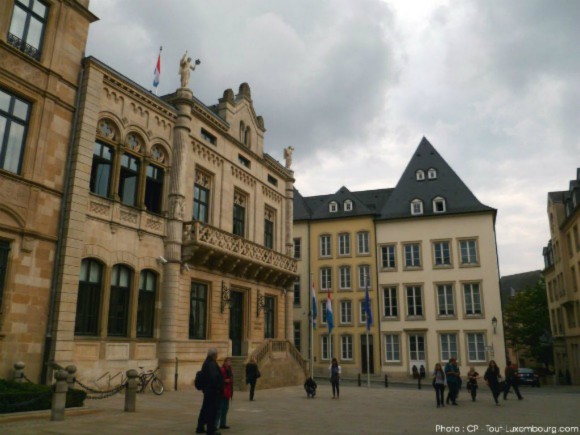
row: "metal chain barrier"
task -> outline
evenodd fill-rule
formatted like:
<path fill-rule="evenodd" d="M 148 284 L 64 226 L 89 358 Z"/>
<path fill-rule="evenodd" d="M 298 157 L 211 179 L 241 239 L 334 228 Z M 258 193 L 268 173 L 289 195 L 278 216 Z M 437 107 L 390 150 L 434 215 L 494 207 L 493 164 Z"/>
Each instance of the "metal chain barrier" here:
<path fill-rule="evenodd" d="M 120 385 L 110 390 L 103 391 L 94 389 L 83 384 L 79 380 L 75 379 L 74 382 L 82 388 L 88 392 L 86 398 L 90 400 L 99 400 L 111 397 L 119 393 L 127 387 L 127 383 L 120 384 Z"/>

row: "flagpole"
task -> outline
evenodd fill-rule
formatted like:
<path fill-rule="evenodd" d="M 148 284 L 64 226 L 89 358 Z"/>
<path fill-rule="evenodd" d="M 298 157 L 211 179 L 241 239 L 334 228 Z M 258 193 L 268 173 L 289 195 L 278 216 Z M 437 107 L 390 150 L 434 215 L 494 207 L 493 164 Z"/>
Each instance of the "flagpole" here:
<path fill-rule="evenodd" d="M 368 292 L 368 277 L 365 273 L 366 290 L 365 301 L 365 309 L 367 318 L 366 325 L 366 354 L 367 376 L 367 388 L 370 388 L 370 360 L 369 339 L 369 317 L 368 319 L 370 308 L 370 299 L 367 306 L 367 301 L 369 297 Z"/>
<path fill-rule="evenodd" d="M 313 314 L 314 316 L 313 310 L 313 306 L 312 308 L 314 297 L 314 281 L 313 272 L 310 275 L 310 283 L 309 318 L 310 322 L 309 323 L 309 330 L 310 362 L 310 377 L 313 378 L 313 359 L 314 345 L 313 341 L 314 337 L 314 332 L 313 327 L 314 321 Z"/>

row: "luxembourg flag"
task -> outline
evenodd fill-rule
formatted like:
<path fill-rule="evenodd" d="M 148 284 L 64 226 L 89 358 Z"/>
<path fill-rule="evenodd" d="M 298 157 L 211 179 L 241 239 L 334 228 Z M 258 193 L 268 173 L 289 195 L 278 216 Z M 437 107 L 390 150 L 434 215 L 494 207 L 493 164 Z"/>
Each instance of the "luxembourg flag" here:
<path fill-rule="evenodd" d="M 315 289 L 314 285 L 314 281 L 312 281 L 312 288 L 311 286 L 312 292 L 312 315 L 313 329 L 316 329 L 317 321 L 317 303 Z"/>
<path fill-rule="evenodd" d="M 328 297 L 326 305 L 327 312 L 326 313 L 326 319 L 328 327 L 329 334 L 331 334 L 334 327 L 333 316 L 331 301 L 330 291 L 328 291 Z"/>
<path fill-rule="evenodd" d="M 161 65 L 160 62 L 160 56 L 162 49 L 162 47 L 160 47 L 160 51 L 158 56 L 158 60 L 154 71 L 154 76 L 153 85 L 155 89 L 156 93 L 157 92 L 157 88 L 159 84 L 160 80 Z"/>

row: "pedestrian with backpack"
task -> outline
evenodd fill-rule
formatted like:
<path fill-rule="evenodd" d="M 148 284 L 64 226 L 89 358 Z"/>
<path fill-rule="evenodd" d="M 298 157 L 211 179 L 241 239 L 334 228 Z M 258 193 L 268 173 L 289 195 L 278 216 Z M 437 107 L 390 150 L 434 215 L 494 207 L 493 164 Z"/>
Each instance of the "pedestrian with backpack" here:
<path fill-rule="evenodd" d="M 202 366 L 199 382 L 204 395 L 202 406 L 198 418 L 196 433 L 219 434 L 216 430 L 215 425 L 218 404 L 218 400 L 223 390 L 223 378 L 217 360 L 218 353 L 216 348 L 212 348 L 208 350 L 207 356 Z M 198 382 L 196 374 L 196 388 Z"/>

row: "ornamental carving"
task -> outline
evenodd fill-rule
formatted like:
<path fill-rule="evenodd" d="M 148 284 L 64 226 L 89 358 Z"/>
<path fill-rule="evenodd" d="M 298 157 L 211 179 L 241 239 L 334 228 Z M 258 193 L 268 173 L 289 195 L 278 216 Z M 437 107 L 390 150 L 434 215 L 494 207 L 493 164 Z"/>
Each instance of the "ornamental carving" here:
<path fill-rule="evenodd" d="M 237 205 L 244 207 L 246 207 L 247 203 L 247 197 L 245 194 L 238 192 L 240 191 L 235 191 L 234 194 L 234 204 Z"/>
<path fill-rule="evenodd" d="M 121 221 L 129 222 L 130 223 L 135 224 L 137 223 L 138 215 L 135 213 L 128 211 L 123 211 L 123 209 L 120 213 L 120 217 Z"/>
<path fill-rule="evenodd" d="M 262 187 L 262 191 L 263 195 L 277 203 L 281 203 L 283 198 L 282 195 L 279 194 L 272 189 L 264 185 Z"/>
<path fill-rule="evenodd" d="M 160 145 L 157 144 L 152 147 L 151 151 L 151 155 L 152 159 L 162 164 L 166 163 L 166 155 L 163 149 Z"/>
<path fill-rule="evenodd" d="M 90 211 L 96 214 L 105 215 L 109 215 L 111 207 L 110 205 L 92 201 L 90 203 Z"/>
<path fill-rule="evenodd" d="M 271 222 L 274 222 L 276 214 L 276 211 L 268 207 L 266 207 L 265 210 L 265 219 Z"/>
<path fill-rule="evenodd" d="M 216 153 L 208 149 L 206 146 L 196 142 L 194 142 L 193 146 L 194 152 L 204 160 L 216 166 L 220 166 L 223 162 L 223 159 Z"/>
<path fill-rule="evenodd" d="M 204 172 L 198 169 L 196 169 L 195 180 L 195 184 L 196 184 L 207 189 L 211 189 L 211 176 L 210 176 Z"/>
<path fill-rule="evenodd" d="M 148 218 L 146 222 L 146 228 L 149 229 L 159 231 L 162 229 L 162 221 L 158 219 L 154 219 Z"/>
<path fill-rule="evenodd" d="M 130 149 L 135 152 L 141 152 L 143 145 L 142 141 L 136 134 L 132 133 L 131 133 L 127 136 L 126 141 L 126 146 Z"/>
<path fill-rule="evenodd" d="M 112 141 L 116 138 L 116 130 L 114 125 L 111 121 L 107 120 L 102 120 L 98 123 L 97 130 L 97 134 L 100 136 Z"/>
<path fill-rule="evenodd" d="M 236 178 L 248 185 L 253 187 L 256 183 L 255 179 L 252 177 L 246 172 L 242 170 L 235 166 L 232 166 L 231 169 L 232 175 Z"/>
<path fill-rule="evenodd" d="M 170 219 L 183 220 L 184 216 L 184 197 L 175 196 L 170 198 Z"/>

